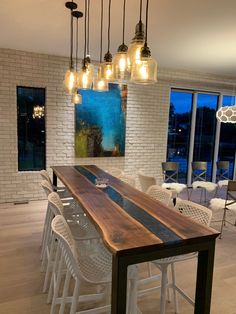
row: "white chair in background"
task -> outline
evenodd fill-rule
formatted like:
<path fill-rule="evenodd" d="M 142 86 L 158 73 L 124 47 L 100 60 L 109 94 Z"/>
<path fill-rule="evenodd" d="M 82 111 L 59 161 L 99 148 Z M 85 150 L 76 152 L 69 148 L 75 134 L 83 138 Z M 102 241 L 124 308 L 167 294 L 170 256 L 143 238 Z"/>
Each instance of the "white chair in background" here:
<path fill-rule="evenodd" d="M 134 187 L 135 187 L 136 183 L 136 181 L 134 177 L 130 175 L 127 174 L 123 174 L 119 176 L 119 179 L 124 182 L 125 182 Z"/>
<path fill-rule="evenodd" d="M 172 287 L 173 291 L 174 301 L 175 313 L 179 313 L 177 298 L 177 292 L 185 298 L 190 304 L 194 305 L 194 301 L 176 284 L 174 263 L 179 262 L 197 257 L 197 253 L 191 253 L 189 254 L 180 255 L 167 258 L 160 259 L 152 262 L 151 263 L 161 270 L 161 286 L 157 286 L 152 288 L 144 289 L 140 290 L 138 295 L 141 296 L 157 290 L 161 289 L 160 314 L 165 314 L 167 289 Z M 185 200 L 178 199 L 175 207 L 179 212 L 185 216 L 190 218 L 197 222 L 207 226 L 209 226 L 211 221 L 212 215 L 211 210 L 201 205 Z M 146 279 L 146 283 L 152 282 L 156 279 L 159 279 L 159 275 L 153 276 Z M 168 271 L 169 265 L 171 270 L 171 275 L 172 281 L 168 283 Z"/>
<path fill-rule="evenodd" d="M 223 215 L 222 219 L 218 220 L 214 220 L 214 222 L 220 221 L 221 223 L 220 238 L 222 237 L 223 229 L 226 224 L 227 223 L 236 226 L 236 220 L 235 220 L 234 224 L 231 222 L 227 220 L 227 212 L 232 212 L 236 215 L 236 181 L 229 180 L 228 182 L 227 189 L 226 197 L 225 199 L 219 198 L 215 198 L 211 199 L 210 204 L 210 208 L 214 211 L 219 211 L 219 210 L 223 211 Z"/>
<path fill-rule="evenodd" d="M 172 192 L 170 190 L 160 187 L 162 186 L 156 185 L 151 185 L 146 192 L 150 197 L 154 199 L 159 201 L 168 206 L 171 205 L 172 196 Z"/>
<path fill-rule="evenodd" d="M 141 190 L 144 192 L 146 192 L 150 186 L 155 185 L 156 185 L 156 179 L 154 177 L 145 175 L 142 171 L 139 171 L 138 174 L 139 182 L 140 180 Z"/>
<path fill-rule="evenodd" d="M 125 174 L 123 173 L 125 172 L 120 169 L 115 167 L 109 167 L 111 168 L 106 168 L 105 171 L 111 175 L 115 177 L 119 177 L 118 178 L 122 175 Z"/>

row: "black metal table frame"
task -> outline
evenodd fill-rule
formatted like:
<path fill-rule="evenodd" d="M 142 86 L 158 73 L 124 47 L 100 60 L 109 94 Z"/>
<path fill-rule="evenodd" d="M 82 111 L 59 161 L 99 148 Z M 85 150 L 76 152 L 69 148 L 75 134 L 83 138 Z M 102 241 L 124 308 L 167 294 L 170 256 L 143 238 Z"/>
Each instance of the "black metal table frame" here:
<path fill-rule="evenodd" d="M 215 238 L 210 240 L 205 241 L 202 239 L 194 244 L 186 244 L 170 247 L 163 247 L 158 250 L 156 249 L 150 250 L 150 248 L 135 252 L 127 252 L 127 254 L 117 255 L 113 255 L 112 264 L 112 289 L 111 310 L 111 314 L 125 314 L 126 312 L 127 275 L 127 269 L 129 265 L 137 264 L 155 260 L 162 258 L 195 252 L 198 252 L 198 259 L 197 274 L 195 298 L 195 307 L 194 314 L 210 314 L 211 299 L 213 272 L 215 248 Z M 57 176 L 53 171 L 53 182 L 54 186 L 57 186 Z"/>

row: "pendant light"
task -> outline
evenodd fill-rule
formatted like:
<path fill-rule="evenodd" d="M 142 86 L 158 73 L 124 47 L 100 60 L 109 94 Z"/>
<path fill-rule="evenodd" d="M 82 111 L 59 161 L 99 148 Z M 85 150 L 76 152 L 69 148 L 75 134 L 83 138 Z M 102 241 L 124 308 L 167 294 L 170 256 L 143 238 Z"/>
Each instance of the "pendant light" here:
<path fill-rule="evenodd" d="M 64 88 L 67 93 L 72 93 L 76 91 L 77 87 L 78 74 L 74 68 L 73 63 L 73 56 L 72 58 L 73 50 L 73 20 L 72 11 L 76 9 L 77 8 L 77 4 L 72 1 L 70 1 L 65 3 L 66 8 L 70 10 L 71 15 L 70 26 L 70 63 L 69 68 L 66 73 L 65 75 L 64 84 Z"/>
<path fill-rule="evenodd" d="M 85 0 L 85 14 L 84 33 L 84 57 L 82 62 L 82 66 L 79 73 L 78 85 L 80 89 L 91 89 L 93 80 L 93 74 L 89 69 L 88 65 L 86 61 L 86 57 L 87 41 L 87 8 L 88 8 L 87 4 L 87 0 Z"/>
<path fill-rule="evenodd" d="M 110 33 L 111 15 L 111 0 L 109 0 L 108 17 L 108 48 L 107 52 L 104 57 L 104 62 L 100 65 L 99 72 L 98 74 L 100 79 L 103 79 L 108 81 L 112 81 L 114 77 L 113 70 L 112 58 L 112 54 L 110 52 Z"/>
<path fill-rule="evenodd" d="M 73 11 L 72 14 L 76 19 L 76 52 L 75 67 L 77 73 L 78 61 L 78 19 L 83 17 L 83 13 L 79 11 Z M 72 103 L 77 104 L 82 104 L 82 97 L 77 88 L 76 92 L 73 94 L 72 99 Z"/>
<path fill-rule="evenodd" d="M 140 62 L 137 62 L 132 66 L 131 71 L 131 81 L 135 83 L 142 84 L 151 84 L 156 82 L 157 80 L 157 64 L 156 60 L 151 57 L 151 51 L 149 47 L 147 45 L 147 39 L 148 17 L 148 12 L 149 0 L 147 0 L 146 5 L 146 22 L 145 37 L 145 41 L 144 45 L 141 49 L 140 60 Z"/>
<path fill-rule="evenodd" d="M 118 50 L 114 57 L 113 61 L 114 71 L 114 79 L 120 81 L 126 81 L 128 80 L 130 76 L 130 72 L 128 70 L 128 62 L 127 53 L 128 49 L 127 44 L 126 46 L 124 42 L 125 30 L 125 20 L 126 4 L 126 0 L 124 0 L 123 5 L 123 28 L 122 39 L 122 43 L 118 48 Z"/>
<path fill-rule="evenodd" d="M 140 56 L 141 48 L 143 47 L 145 39 L 144 34 L 144 25 L 142 22 L 142 0 L 140 0 L 140 15 L 138 24 L 136 26 L 135 31 L 135 35 L 130 45 L 129 46 L 127 56 L 128 69 L 131 73 L 131 69 L 133 65 L 140 62 Z"/>
<path fill-rule="evenodd" d="M 99 65 L 98 70 L 97 76 L 98 77 L 94 78 L 93 85 L 93 90 L 101 92 L 105 92 L 109 90 L 108 86 L 108 82 L 106 80 L 102 79 L 99 78 L 99 75 L 100 67 Z M 102 55 L 103 37 L 103 0 L 101 0 L 101 16 L 100 33 L 100 66 L 102 62 Z"/>

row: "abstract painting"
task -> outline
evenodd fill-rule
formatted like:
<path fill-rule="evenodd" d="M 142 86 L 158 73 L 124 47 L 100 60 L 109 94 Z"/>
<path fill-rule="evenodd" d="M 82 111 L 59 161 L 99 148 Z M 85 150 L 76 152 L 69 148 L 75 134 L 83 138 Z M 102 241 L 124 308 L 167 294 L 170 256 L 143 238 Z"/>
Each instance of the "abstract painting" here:
<path fill-rule="evenodd" d="M 126 120 L 127 90 L 127 85 L 109 84 L 109 92 L 99 92 L 91 90 L 80 90 L 80 94 L 82 95 L 82 104 L 75 107 L 75 157 L 116 157 L 125 155 L 125 142 Z"/>

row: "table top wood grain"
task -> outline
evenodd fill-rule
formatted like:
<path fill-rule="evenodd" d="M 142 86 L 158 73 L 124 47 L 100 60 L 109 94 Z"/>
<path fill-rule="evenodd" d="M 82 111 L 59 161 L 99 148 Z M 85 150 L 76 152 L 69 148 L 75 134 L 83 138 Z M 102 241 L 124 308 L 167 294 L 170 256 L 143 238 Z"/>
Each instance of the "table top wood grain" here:
<path fill-rule="evenodd" d="M 184 216 L 175 210 L 157 201 L 152 199 L 146 194 L 124 182 L 116 178 L 94 165 L 88 165 L 86 166 L 53 166 L 52 168 L 54 173 L 64 184 L 83 208 L 94 224 L 101 235 L 105 244 L 112 253 L 116 255 L 120 255 L 137 252 L 141 250 L 143 252 L 155 249 L 158 250 L 164 247 L 168 248 L 189 244 L 200 243 L 217 237 L 219 233 L 213 229 L 202 225 Z M 108 187 L 104 189 L 98 189 L 94 183 L 97 177 L 109 179 Z"/>

